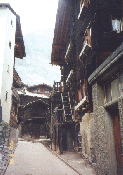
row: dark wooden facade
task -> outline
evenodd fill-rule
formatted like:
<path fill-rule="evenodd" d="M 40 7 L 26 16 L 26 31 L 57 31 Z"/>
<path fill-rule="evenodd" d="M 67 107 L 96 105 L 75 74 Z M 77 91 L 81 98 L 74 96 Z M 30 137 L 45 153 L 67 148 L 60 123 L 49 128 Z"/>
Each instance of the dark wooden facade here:
<path fill-rule="evenodd" d="M 117 48 L 122 43 L 123 39 L 123 1 L 121 0 L 114 1 L 106 0 L 101 1 L 89 0 L 59 0 L 59 5 L 56 18 L 56 26 L 54 32 L 54 38 L 52 48 L 51 63 L 61 66 L 61 81 L 54 84 L 54 89 L 53 93 L 51 97 L 51 111 L 52 121 L 51 119 L 52 143 L 53 149 L 57 149 L 62 151 L 71 145 L 71 143 L 65 142 L 65 144 L 63 140 L 67 140 L 67 133 L 71 133 L 69 138 L 72 138 L 74 148 L 79 148 L 78 139 L 79 127 L 79 123 L 83 121 L 83 117 L 87 114 L 91 113 L 95 115 L 94 111 L 94 107 L 92 99 L 92 85 L 88 81 L 89 76 L 98 68 L 100 68 L 100 65 L 106 62 L 108 57 L 115 51 L 118 52 Z M 73 129 L 63 131 L 66 126 Z M 91 149 L 91 150 L 95 150 L 94 145 Z M 93 163 L 96 163 L 96 158 L 94 161 Z M 63 134 L 66 133 L 66 136 Z"/>
<path fill-rule="evenodd" d="M 22 128 L 22 132 L 21 130 L 22 137 L 25 134 L 29 135 L 34 138 L 40 138 L 40 136 L 44 136 L 49 137 L 50 120 L 49 109 L 49 104 L 45 103 L 43 100 L 39 99 L 39 100 L 32 102 L 29 103 L 22 108 L 22 114 L 23 112 L 22 120 L 22 124 L 21 122 Z"/>

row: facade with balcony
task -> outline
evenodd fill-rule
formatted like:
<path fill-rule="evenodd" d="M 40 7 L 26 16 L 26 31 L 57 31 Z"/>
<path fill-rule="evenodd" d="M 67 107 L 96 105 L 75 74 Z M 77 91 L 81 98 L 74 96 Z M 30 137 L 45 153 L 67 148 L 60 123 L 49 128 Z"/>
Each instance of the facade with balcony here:
<path fill-rule="evenodd" d="M 73 143 L 73 148 L 78 151 L 82 149 L 82 153 L 89 161 L 93 165 L 99 169 L 98 174 L 110 172 L 109 174 L 112 174 L 113 164 L 112 163 L 108 164 L 109 159 L 115 162 L 117 161 L 110 156 L 115 157 L 114 154 L 118 151 L 113 147 L 115 153 L 110 154 L 110 146 L 104 149 L 104 153 L 108 152 L 110 155 L 107 160 L 102 158 L 104 156 L 102 155 L 97 147 L 98 143 L 99 142 L 95 143 L 95 132 L 99 137 L 97 130 L 99 129 L 95 123 L 101 123 L 102 118 L 97 122 L 95 104 L 100 103 L 99 99 L 93 100 L 95 96 L 92 84 L 87 79 L 95 72 L 93 82 L 94 82 L 96 78 L 96 73 L 101 75 L 104 70 L 98 71 L 100 69 L 100 65 L 105 63 L 107 66 L 107 61 L 109 61 L 113 64 L 112 59 L 114 52 L 118 54 L 118 46 L 120 46 L 122 42 L 122 33 L 123 29 L 122 24 L 123 24 L 122 17 L 123 12 L 122 9 L 122 1 L 120 0 L 116 2 L 106 1 L 82 1 L 78 0 L 74 1 L 63 1 L 59 1 L 59 4 L 57 16 L 56 27 L 54 33 L 54 37 L 52 49 L 51 63 L 61 66 L 61 82 L 62 86 L 61 90 L 57 96 L 53 98 L 54 102 L 53 108 L 51 113 L 52 117 L 52 121 L 57 122 L 52 125 L 52 133 L 53 145 L 55 149 L 64 150 L 66 144 L 66 148 Z M 116 88 L 114 84 L 117 84 L 117 89 L 122 85 L 117 83 L 117 81 L 112 82 L 113 80 L 113 74 L 112 79 L 109 84 L 108 81 L 105 85 L 105 101 L 110 99 L 110 101 L 117 96 L 118 91 L 115 95 Z M 66 98 L 67 108 L 69 105 L 69 117 L 67 118 L 66 114 L 65 98 Z M 80 144 L 78 141 L 78 137 L 80 133 L 82 137 L 82 141 Z M 68 134 L 72 141 L 71 143 L 62 141 L 68 139 Z M 107 166 L 107 170 L 104 170 L 103 166 L 104 164 Z M 99 167 L 99 162 L 102 161 L 102 166 Z M 113 142 L 114 136 L 112 135 L 111 143 Z M 97 92 L 98 97 L 101 93 L 98 94 L 101 90 Z M 66 130 L 67 125 L 70 131 Z M 115 166 L 115 171 L 119 168 Z M 61 10 L 65 8 L 63 17 L 63 10 Z M 119 73 L 117 76 L 122 77 Z M 105 130 L 105 132 L 109 132 L 109 130 Z M 55 50 L 57 46 L 59 49 Z M 121 70 L 118 67 L 117 70 Z M 52 113 L 54 108 L 54 114 Z M 99 157 L 100 153 L 102 157 Z M 108 56 L 110 58 L 107 60 Z M 101 143 L 103 144 L 103 139 Z M 106 146 L 108 143 L 106 141 Z M 60 116 L 60 119 L 57 117 Z"/>

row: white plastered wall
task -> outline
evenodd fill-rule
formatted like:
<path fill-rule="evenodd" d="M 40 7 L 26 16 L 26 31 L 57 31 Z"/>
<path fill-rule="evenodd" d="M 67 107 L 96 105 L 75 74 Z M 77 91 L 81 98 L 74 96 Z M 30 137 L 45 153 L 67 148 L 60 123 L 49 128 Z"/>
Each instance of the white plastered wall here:
<path fill-rule="evenodd" d="M 10 9 L 5 7 L 0 7 L 0 25 L 1 23 L 0 32 L 0 48 L 1 46 L 0 53 L 0 95 L 2 110 L 2 120 L 5 122 L 9 123 L 10 118 L 10 114 L 12 98 L 12 89 L 11 91 L 13 80 L 13 74 L 14 56 L 15 37 L 16 23 L 16 16 L 12 13 Z M 7 97 L 6 95 L 7 92 Z"/>

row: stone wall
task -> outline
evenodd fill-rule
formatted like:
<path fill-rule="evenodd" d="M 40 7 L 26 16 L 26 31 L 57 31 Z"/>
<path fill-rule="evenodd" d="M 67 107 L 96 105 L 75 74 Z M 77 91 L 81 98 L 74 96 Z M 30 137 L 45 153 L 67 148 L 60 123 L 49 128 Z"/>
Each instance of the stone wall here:
<path fill-rule="evenodd" d="M 108 111 L 104 106 L 104 94 L 103 87 L 100 83 L 99 85 L 97 82 L 92 86 L 93 105 L 93 109 L 94 109 L 93 113 L 94 117 L 94 133 L 95 139 L 94 137 L 95 142 L 94 142 L 96 153 L 96 162 L 97 162 L 96 166 L 97 174 L 102 175 L 107 175 L 111 174 L 112 175 L 116 175 L 117 173 L 117 165 L 115 151 L 114 137 L 113 128 L 113 120 L 111 115 Z"/>
<path fill-rule="evenodd" d="M 118 101 L 118 107 L 119 111 L 120 123 L 121 133 L 122 147 L 122 157 L 123 155 L 123 100 L 121 96 Z"/>
<path fill-rule="evenodd" d="M 82 118 L 82 122 L 80 124 L 80 132 L 82 136 L 82 154 L 88 159 L 90 163 L 95 163 L 96 159 L 95 161 L 95 155 L 94 140 L 94 118 L 92 113 L 86 113 Z"/>

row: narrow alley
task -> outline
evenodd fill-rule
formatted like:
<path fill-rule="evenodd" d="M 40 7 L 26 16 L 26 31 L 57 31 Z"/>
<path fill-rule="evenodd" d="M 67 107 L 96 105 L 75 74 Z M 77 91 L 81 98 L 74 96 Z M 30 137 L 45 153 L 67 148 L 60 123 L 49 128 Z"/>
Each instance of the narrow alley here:
<path fill-rule="evenodd" d="M 30 1 L 21 2 L 9 0 L 9 3 L 0 3 L 0 22 L 1 26 L 0 33 L 0 132 L 0 175 L 97 175 L 123 175 L 123 0 L 66 0 L 42 1 L 41 5 Z"/>

